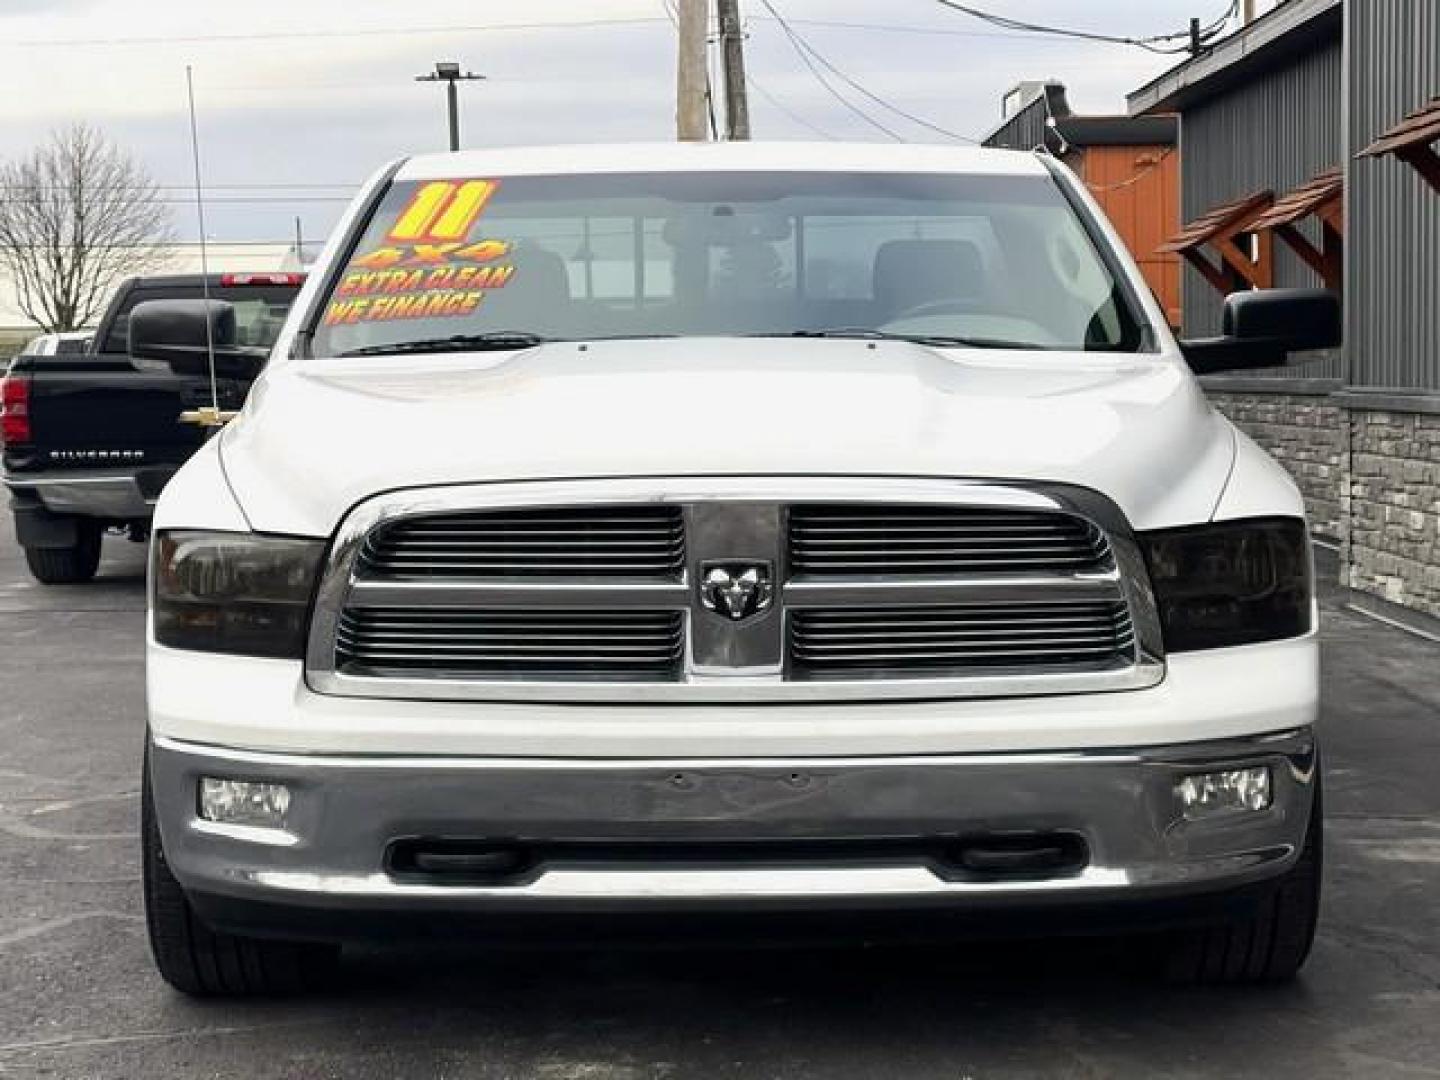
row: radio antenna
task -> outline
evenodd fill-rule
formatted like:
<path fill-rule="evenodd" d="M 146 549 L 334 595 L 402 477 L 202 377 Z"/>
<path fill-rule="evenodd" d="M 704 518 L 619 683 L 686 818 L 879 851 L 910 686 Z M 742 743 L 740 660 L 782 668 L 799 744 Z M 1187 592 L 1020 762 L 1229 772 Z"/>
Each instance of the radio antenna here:
<path fill-rule="evenodd" d="M 210 395 L 210 410 L 197 410 L 196 422 L 204 426 L 218 426 L 222 421 L 219 407 L 213 329 L 209 306 L 209 269 L 200 154 L 192 66 L 187 63 L 185 67 L 194 175 L 195 200 L 199 230 L 199 243 L 202 283 L 201 289 L 206 311 L 205 316 L 207 359 Z"/>

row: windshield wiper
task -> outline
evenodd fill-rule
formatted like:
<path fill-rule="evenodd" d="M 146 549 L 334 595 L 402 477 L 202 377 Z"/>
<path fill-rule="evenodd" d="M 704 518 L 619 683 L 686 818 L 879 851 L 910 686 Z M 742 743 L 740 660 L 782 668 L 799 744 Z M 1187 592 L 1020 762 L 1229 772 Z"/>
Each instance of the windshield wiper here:
<path fill-rule="evenodd" d="M 936 347 L 957 347 L 1029 350 L 1054 348 L 1040 343 L 1007 339 L 926 334 L 909 334 L 884 331 L 871 328 L 827 328 L 751 334 L 746 336 L 757 337 L 776 337 L 902 341 Z"/>
<path fill-rule="evenodd" d="M 418 353 L 436 353 L 466 351 L 490 351 L 522 349 L 558 340 L 535 333 L 524 331 L 491 331 L 477 334 L 459 334 L 441 338 L 418 339 L 366 346 L 339 353 L 341 357 Z"/>

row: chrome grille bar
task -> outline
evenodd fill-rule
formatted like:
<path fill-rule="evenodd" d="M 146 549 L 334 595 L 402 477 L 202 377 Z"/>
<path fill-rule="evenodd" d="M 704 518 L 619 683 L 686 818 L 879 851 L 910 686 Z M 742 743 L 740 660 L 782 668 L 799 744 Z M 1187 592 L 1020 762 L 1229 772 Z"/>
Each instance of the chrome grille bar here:
<path fill-rule="evenodd" d="M 363 579 L 353 582 L 346 606 L 354 608 L 386 608 L 416 604 L 431 609 L 482 607 L 625 609 L 673 609 L 686 607 L 690 597 L 690 588 L 682 582 L 621 584 L 611 581 L 563 580 L 559 581 L 487 581 L 443 580 L 408 582 Z"/>
<path fill-rule="evenodd" d="M 891 609 L 838 609 L 795 612 L 790 621 L 791 660 L 798 675 L 816 678 L 855 670 L 866 674 L 940 668 L 959 670 L 988 667 L 1043 666 L 1048 669 L 1129 662 L 1135 635 L 1125 603 L 1115 602 L 1039 603 L 1021 607 L 1010 605 L 979 605 Z"/>
<path fill-rule="evenodd" d="M 678 613 L 638 612 L 551 611 L 542 614 L 521 610 L 470 609 L 450 611 L 440 620 L 424 607 L 351 610 L 342 615 L 336 633 L 338 667 L 344 672 L 378 675 L 417 672 L 455 677 L 508 678 L 548 675 L 554 677 L 657 678 L 674 677 L 683 653 L 682 615 Z"/>
<path fill-rule="evenodd" d="M 1109 549 L 1103 532 L 1085 519 L 1069 514 L 1031 510 L 997 510 L 993 508 L 910 505 L 804 504 L 791 507 L 789 521 L 789 553 L 792 572 L 802 575 L 923 575 L 1096 569 L 1109 563 Z"/>
<path fill-rule="evenodd" d="M 523 509 L 420 516 L 386 525 L 366 538 L 360 557 L 362 571 L 375 576 L 406 578 L 450 578 L 510 576 L 582 576 L 639 578 L 679 578 L 684 562 L 684 532 L 681 509 L 674 506 L 601 507 Z"/>
<path fill-rule="evenodd" d="M 927 605 L 953 603 L 1009 602 L 1019 604 L 1061 597 L 1083 599 L 1114 599 L 1120 587 L 1118 575 L 1113 571 L 1091 574 L 1047 572 L 1024 575 L 978 575 L 970 577 L 939 577 L 883 579 L 872 577 L 854 580 L 801 578 L 790 581 L 785 588 L 786 609 L 859 605 Z"/>

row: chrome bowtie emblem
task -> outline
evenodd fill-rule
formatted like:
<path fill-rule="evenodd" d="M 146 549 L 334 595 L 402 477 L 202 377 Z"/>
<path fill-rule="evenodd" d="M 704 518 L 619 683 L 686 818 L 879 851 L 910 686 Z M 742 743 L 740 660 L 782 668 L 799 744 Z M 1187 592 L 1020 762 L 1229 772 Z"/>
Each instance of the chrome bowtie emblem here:
<path fill-rule="evenodd" d="M 705 564 L 702 568 L 702 579 L 700 585 L 700 599 L 705 608 L 735 621 L 740 621 L 765 611 L 771 605 L 774 590 L 770 564 L 765 562 L 724 562 Z"/>

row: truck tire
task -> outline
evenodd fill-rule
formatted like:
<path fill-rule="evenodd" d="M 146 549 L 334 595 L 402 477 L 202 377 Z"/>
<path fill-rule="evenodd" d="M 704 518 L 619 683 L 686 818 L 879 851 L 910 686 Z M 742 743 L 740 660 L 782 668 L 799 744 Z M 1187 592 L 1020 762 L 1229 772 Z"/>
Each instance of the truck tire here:
<path fill-rule="evenodd" d="M 196 997 L 294 995 L 323 985 L 335 968 L 339 954 L 339 946 L 244 937 L 212 930 L 197 917 L 184 891 L 168 869 L 155 816 L 147 759 L 142 787 L 142 875 L 146 921 L 153 958 L 162 978 L 178 991 Z"/>
<path fill-rule="evenodd" d="M 94 578 L 100 561 L 103 530 L 97 522 L 79 521 L 76 526 L 76 543 L 68 547 L 24 547 L 26 561 L 32 575 L 43 584 L 67 584 L 87 582 Z"/>
<path fill-rule="evenodd" d="M 1175 941 L 1167 959 L 1167 974 L 1172 981 L 1194 985 L 1278 984 L 1293 980 L 1310 953 L 1318 921 L 1323 863 L 1323 804 L 1318 785 L 1309 828 L 1299 860 L 1272 888 L 1253 913 L 1245 917 L 1188 931 Z"/>

